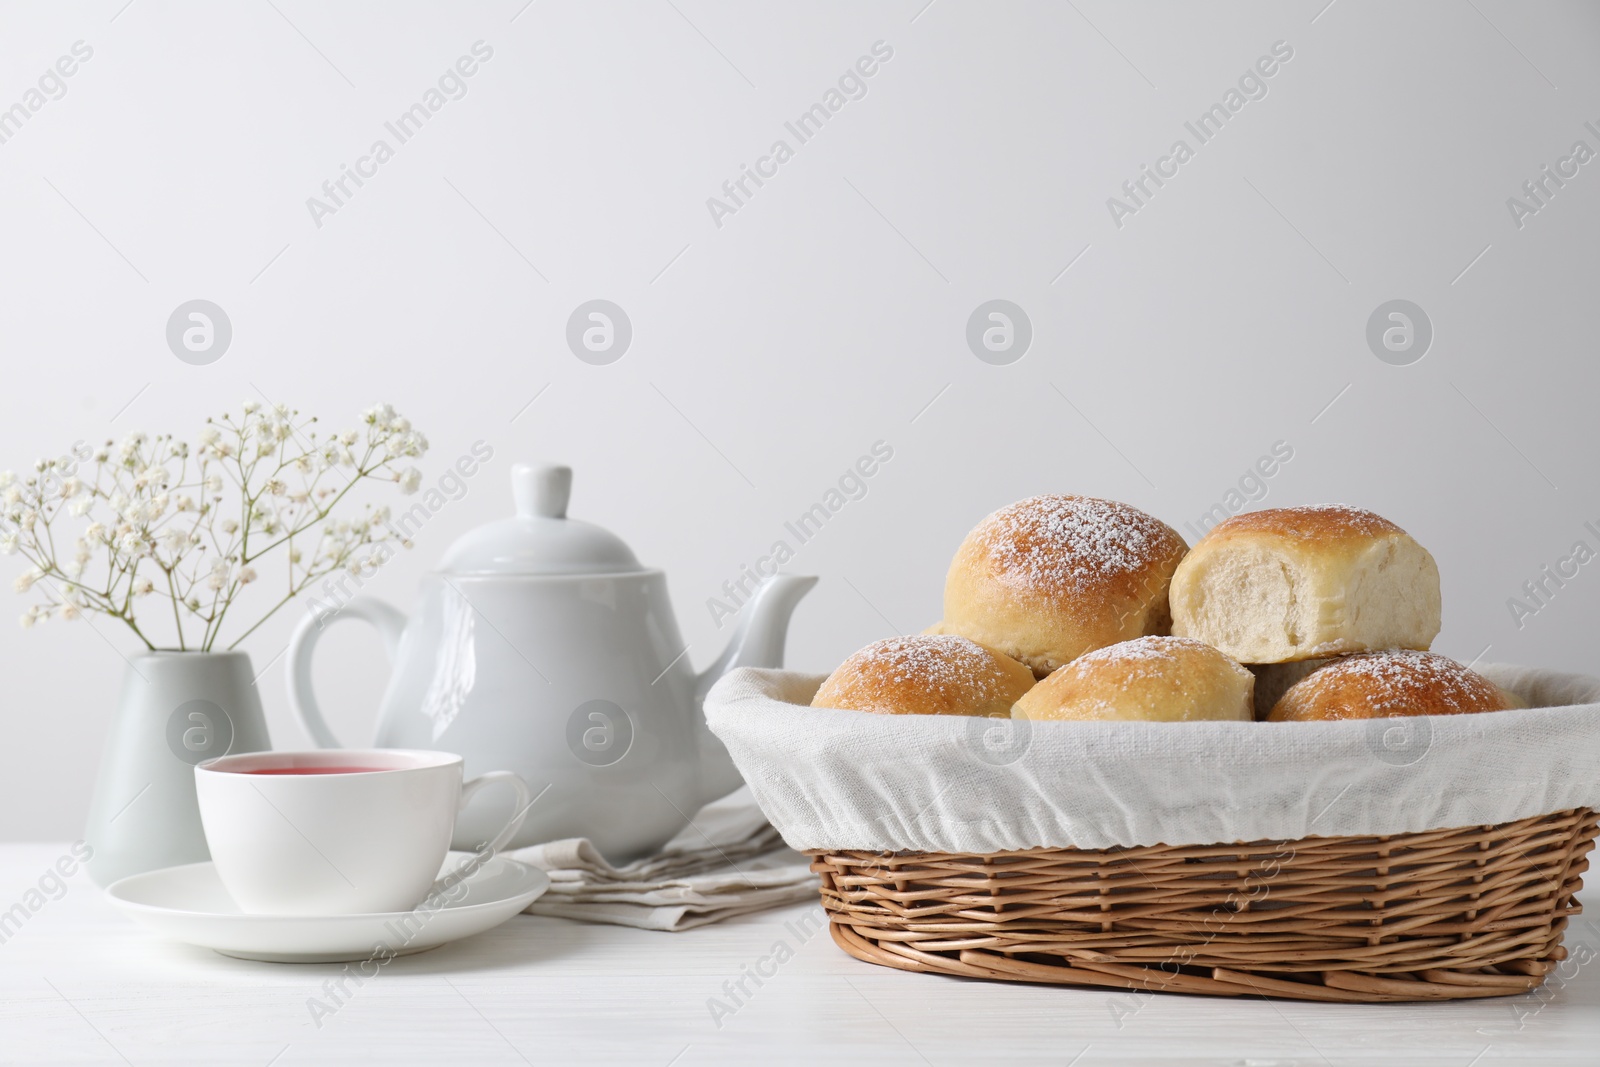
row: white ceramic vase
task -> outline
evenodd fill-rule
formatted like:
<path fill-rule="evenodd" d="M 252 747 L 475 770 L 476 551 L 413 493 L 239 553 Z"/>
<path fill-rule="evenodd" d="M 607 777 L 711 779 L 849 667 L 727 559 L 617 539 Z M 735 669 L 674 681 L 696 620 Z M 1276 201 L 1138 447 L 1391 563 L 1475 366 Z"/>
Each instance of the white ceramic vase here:
<path fill-rule="evenodd" d="M 86 866 L 95 882 L 103 886 L 131 874 L 210 859 L 197 804 L 194 764 L 230 753 L 268 750 L 270 743 L 249 657 L 245 652 L 192 652 L 158 651 L 133 655 L 124 678 L 121 699 L 108 736 L 92 800 L 85 839 L 94 853 Z"/>

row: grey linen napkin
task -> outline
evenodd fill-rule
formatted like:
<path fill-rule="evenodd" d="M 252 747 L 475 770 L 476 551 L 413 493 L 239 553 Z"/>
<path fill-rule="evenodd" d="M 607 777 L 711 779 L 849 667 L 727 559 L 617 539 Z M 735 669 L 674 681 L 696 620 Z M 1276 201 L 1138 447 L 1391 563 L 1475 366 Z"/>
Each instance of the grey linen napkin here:
<path fill-rule="evenodd" d="M 608 862 L 587 838 L 567 839 L 512 851 L 511 858 L 546 870 L 552 882 L 550 890 L 527 908 L 527 913 L 666 931 L 682 931 L 736 916 L 815 898 L 818 883 L 805 856 L 786 847 L 746 787 L 703 807 L 684 829 L 655 854 L 619 867 Z"/>

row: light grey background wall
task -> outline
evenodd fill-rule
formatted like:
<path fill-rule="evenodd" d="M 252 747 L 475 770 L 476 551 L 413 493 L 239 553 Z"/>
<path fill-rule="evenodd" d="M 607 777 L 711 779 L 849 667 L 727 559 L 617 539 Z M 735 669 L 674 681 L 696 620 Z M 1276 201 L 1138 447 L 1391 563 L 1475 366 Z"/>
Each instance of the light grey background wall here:
<path fill-rule="evenodd" d="M 0 145 L 1 466 L 21 467 L 72 444 L 141 429 L 194 434 L 207 414 L 266 396 L 344 426 L 377 399 L 391 401 L 431 437 L 428 481 L 480 439 L 496 456 L 367 589 L 402 604 L 455 535 L 510 509 L 507 470 L 516 458 L 567 460 L 578 469 L 572 512 L 622 533 L 644 560 L 667 567 L 693 660 L 705 664 L 725 640 L 706 604 L 880 439 L 894 456 L 786 567 L 824 580 L 794 618 L 791 664 L 822 671 L 865 642 L 937 619 L 945 562 L 965 531 L 991 509 L 1034 492 L 1081 492 L 1129 500 L 1185 532 L 1281 440 L 1294 455 L 1266 484 L 1265 505 L 1347 500 L 1392 516 L 1434 551 L 1443 572 L 1446 622 L 1436 647 L 1457 656 L 1595 669 L 1600 563 L 1586 565 L 1519 626 L 1507 602 L 1582 540 L 1600 549 L 1593 404 L 1600 161 L 1579 166 L 1536 212 L 1516 219 L 1506 201 L 1583 143 L 1600 152 L 1600 7 L 1576 3 L 979 3 L 755 4 L 692 0 L 439 4 L 102 2 L 0 8 L 0 107 L 10 107 L 80 40 L 93 54 Z M 101 621 L 0 629 L 5 724 L 0 751 L 0 838 L 76 837 L 131 640 Z M 386 673 L 376 637 L 349 626 L 332 631 L 319 667 L 337 730 L 363 740 Z M 191 367 L 168 351 L 164 324 L 178 304 L 200 297 L 225 309 L 234 338 L 220 361 Z M 597 297 L 625 308 L 634 336 L 622 359 L 600 367 L 576 359 L 564 336 L 573 309 Z M 966 343 L 968 316 L 992 298 L 1014 302 L 1032 323 L 1030 347 L 1007 366 L 982 362 Z M 1368 316 L 1392 299 L 1414 301 L 1433 325 L 1426 355 L 1403 366 L 1381 361 L 1367 343 Z M 304 742 L 287 717 L 279 656 L 293 611 L 249 639 L 276 744 Z M 493 56 L 403 145 L 384 129 L 481 40 Z M 804 144 L 786 128 L 876 47 L 890 56 Z M 334 212 L 315 219 L 306 202 L 384 138 L 395 153 Z M 706 204 L 782 138 L 793 153 L 729 215 Z M 1244 87 L 1223 129 L 1203 143 L 1188 128 L 1275 47 L 1293 55 Z M 1177 172 L 1134 202 L 1121 189 L 1147 165 Z M 1193 158 L 1160 164 L 1182 138 Z"/>

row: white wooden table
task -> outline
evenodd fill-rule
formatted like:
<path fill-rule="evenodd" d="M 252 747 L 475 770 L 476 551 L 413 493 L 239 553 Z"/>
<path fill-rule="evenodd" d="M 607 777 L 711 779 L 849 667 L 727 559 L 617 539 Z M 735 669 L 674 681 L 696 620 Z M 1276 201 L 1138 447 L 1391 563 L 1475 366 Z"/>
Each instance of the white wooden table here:
<path fill-rule="evenodd" d="M 1570 965 L 1543 995 L 1426 1005 L 1348 1006 L 1147 995 L 978 982 L 897 972 L 860 963 L 838 951 L 823 930 L 806 940 L 794 932 L 813 906 L 799 906 L 676 935 L 521 916 L 484 936 L 391 962 L 378 977 L 334 1000 L 325 987 L 340 966 L 252 964 L 166 941 L 119 915 L 81 871 L 0 944 L 0 1063 L 275 1065 L 374 1062 L 388 1064 L 627 1064 L 686 1067 L 702 1064 L 900 1064 L 1205 1065 L 1324 1067 L 1361 1063 L 1486 1067 L 1496 1064 L 1600 1064 L 1600 925 L 1580 916 L 1566 937 L 1575 958 L 1594 958 L 1585 966 Z M 23 900 L 65 845 L 0 844 L 0 913 Z M 735 1003 L 723 986 L 758 968 L 768 976 Z M 307 1003 L 314 997 L 338 1009 L 316 1025 Z M 769 959 L 781 940 L 794 955 L 777 966 Z M 714 1020 L 712 998 L 734 1009 Z"/>

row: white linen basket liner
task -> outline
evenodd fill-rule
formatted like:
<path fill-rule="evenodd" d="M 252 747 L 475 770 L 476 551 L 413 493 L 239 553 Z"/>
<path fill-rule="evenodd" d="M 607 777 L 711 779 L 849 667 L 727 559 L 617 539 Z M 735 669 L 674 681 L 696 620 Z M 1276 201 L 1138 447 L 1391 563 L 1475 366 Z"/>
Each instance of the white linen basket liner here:
<path fill-rule="evenodd" d="M 1600 807 L 1600 679 L 1542 669 L 1487 664 L 1478 670 L 1534 707 L 1494 713 L 1316 723 L 1097 723 L 1033 722 L 958 716 L 888 715 L 807 707 L 823 676 L 747 668 L 732 672 L 716 684 L 705 701 L 709 726 L 726 746 L 768 817 L 791 847 L 800 850 L 881 850 L 979 854 L 1034 849 L 1288 841 L 1306 837 L 1386 835 L 1505 822 L 1580 807 Z"/>

